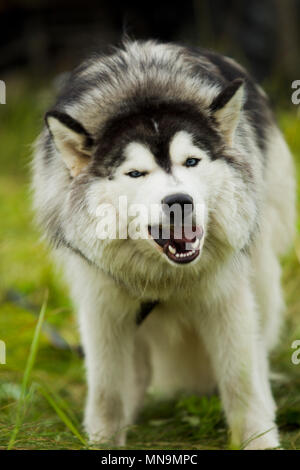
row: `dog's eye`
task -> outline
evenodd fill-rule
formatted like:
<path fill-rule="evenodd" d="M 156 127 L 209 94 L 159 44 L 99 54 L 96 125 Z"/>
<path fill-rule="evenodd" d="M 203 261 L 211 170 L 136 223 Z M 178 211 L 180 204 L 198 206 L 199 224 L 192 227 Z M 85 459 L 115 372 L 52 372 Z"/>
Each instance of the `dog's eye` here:
<path fill-rule="evenodd" d="M 189 167 L 193 167 L 197 166 L 200 160 L 201 159 L 193 158 L 187 158 L 187 159 L 184 164 L 184 166 Z"/>
<path fill-rule="evenodd" d="M 146 172 L 141 172 L 137 170 L 132 170 L 134 171 L 131 171 L 127 173 L 126 174 L 126 175 L 131 177 L 134 178 L 138 178 L 142 176 L 144 176 L 148 173 Z"/>

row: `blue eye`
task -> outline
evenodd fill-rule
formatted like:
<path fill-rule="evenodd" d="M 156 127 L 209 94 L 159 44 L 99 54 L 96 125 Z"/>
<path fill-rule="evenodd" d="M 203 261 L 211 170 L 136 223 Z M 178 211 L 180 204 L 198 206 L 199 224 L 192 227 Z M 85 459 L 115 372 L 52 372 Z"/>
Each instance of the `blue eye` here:
<path fill-rule="evenodd" d="M 137 170 L 134 170 L 129 172 L 125 175 L 127 175 L 133 178 L 137 178 L 143 176 L 147 175 L 146 174 L 146 172 L 141 172 Z"/>
<path fill-rule="evenodd" d="M 185 161 L 184 166 L 189 167 L 193 167 L 197 166 L 198 162 L 199 164 L 200 159 L 194 158 L 189 158 Z"/>

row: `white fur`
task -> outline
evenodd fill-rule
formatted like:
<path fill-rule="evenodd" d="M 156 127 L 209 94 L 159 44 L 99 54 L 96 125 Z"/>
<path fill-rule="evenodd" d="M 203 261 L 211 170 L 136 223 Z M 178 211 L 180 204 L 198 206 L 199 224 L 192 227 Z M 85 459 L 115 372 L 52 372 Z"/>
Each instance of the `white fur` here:
<path fill-rule="evenodd" d="M 204 151 L 201 151 L 198 147 L 194 145 L 192 141 L 192 136 L 188 132 L 184 131 L 179 131 L 181 132 L 176 133 L 172 139 L 170 143 L 170 151 L 169 149 L 171 159 L 174 164 L 183 164 L 187 158 L 195 157 L 200 158 L 204 156 Z"/>
<path fill-rule="evenodd" d="M 223 159 L 211 160 L 203 149 L 193 146 L 189 134 L 180 131 L 174 136 L 170 146 L 170 153 L 173 164 L 172 173 L 168 174 L 159 167 L 150 151 L 136 141 L 127 146 L 125 161 L 117 168 L 113 179 L 94 179 L 82 185 L 82 198 L 74 205 L 75 185 L 88 177 L 84 171 L 70 184 L 68 171 L 58 155 L 44 167 L 43 133 L 38 146 L 34 166 L 35 205 L 41 217 L 51 207 L 51 218 L 58 214 L 63 223 L 65 242 L 73 243 L 92 264 L 65 248 L 58 251 L 58 259 L 63 262 L 79 317 L 80 330 L 86 357 L 88 392 L 85 420 L 86 429 L 92 441 L 103 442 L 113 439 L 124 445 L 127 426 L 132 423 L 149 385 L 166 392 L 182 389 L 204 393 L 219 391 L 234 446 L 249 441 L 247 448 L 261 449 L 279 446 L 278 432 L 275 423 L 275 406 L 269 385 L 268 354 L 278 340 L 283 306 L 278 255 L 286 250 L 292 238 L 294 224 L 295 190 L 291 156 L 282 136 L 273 124 L 270 129 L 265 156 L 267 167 L 263 168 L 261 151 L 255 142 L 254 133 L 245 113 L 240 110 L 243 98 L 241 89 L 223 116 L 219 111 L 218 118 L 232 117 L 229 128 L 224 122 L 220 130 L 227 134 L 230 151 L 244 164 L 250 162 L 253 182 L 249 181 Z M 120 196 L 127 195 L 129 205 L 142 202 L 148 209 L 153 203 L 159 205 L 164 197 L 174 192 L 188 193 L 203 210 L 195 216 L 197 224 L 203 227 L 205 234 L 201 257 L 189 265 L 175 265 L 149 240 L 100 240 L 96 238 L 97 208 L 102 202 L 117 207 Z M 172 96 L 175 89 L 182 96 L 206 108 L 220 90 L 217 85 L 187 75 L 191 63 L 172 46 L 148 42 L 143 45 L 131 43 L 119 54 L 132 64 L 126 79 L 132 88 L 147 69 L 147 79 L 156 83 Z M 95 88 L 82 102 L 68 106 L 66 111 L 81 121 L 91 134 L 101 126 L 101 112 L 104 107 L 114 113 L 114 94 L 118 102 L 127 97 L 125 84 L 112 75 L 111 83 Z M 171 68 L 184 70 L 183 74 L 151 68 L 139 68 L 139 62 L 149 55 L 170 62 Z M 141 326 L 137 327 L 135 320 L 141 302 L 155 299 L 159 302 Z M 100 59 L 81 73 L 91 76 L 107 67 Z M 186 168 L 183 161 L 190 156 L 202 159 L 195 168 Z M 132 179 L 125 173 L 135 169 L 149 172 L 144 177 Z M 118 62 L 118 54 L 108 59 L 108 68 Z M 164 218 L 159 208 L 154 216 L 157 224 Z M 246 247 L 250 249 L 247 257 L 240 252 Z"/>
<path fill-rule="evenodd" d="M 126 158 L 125 163 L 118 168 L 118 173 L 122 172 L 125 173 L 134 170 L 150 172 L 156 167 L 154 157 L 149 149 L 144 145 L 138 142 L 131 142 L 125 149 L 124 153 Z"/>
<path fill-rule="evenodd" d="M 286 244 L 286 228 L 292 230 L 293 184 L 291 178 L 290 157 L 279 133 L 274 133 L 271 149 L 273 161 L 284 167 L 287 198 L 277 198 L 278 192 L 267 186 L 265 192 L 271 196 L 265 203 L 262 215 L 263 223 L 249 262 L 230 255 L 227 262 L 214 263 L 214 269 L 210 269 L 208 254 L 203 251 L 201 275 L 196 283 L 197 269 L 188 266 L 184 274 L 181 267 L 176 267 L 177 277 L 173 277 L 173 290 L 168 282 L 168 272 L 165 260 L 151 248 L 149 252 L 154 264 L 147 258 L 139 263 L 140 284 L 130 277 L 130 271 L 125 271 L 132 253 L 128 246 L 124 251 L 124 264 L 122 249 L 117 253 L 114 273 L 120 281 L 119 285 L 72 254 L 65 257 L 74 298 L 78 306 L 81 332 L 86 355 L 89 390 L 86 415 L 86 426 L 92 440 L 101 441 L 116 437 L 118 443 L 124 443 L 126 426 L 131 422 L 150 381 L 149 362 L 152 362 L 154 388 L 168 392 L 185 388 L 201 393 L 212 393 L 218 386 L 231 433 L 232 444 L 238 445 L 262 433 L 266 434 L 249 442 L 248 448 L 278 447 L 278 434 L 274 420 L 275 407 L 268 381 L 267 353 L 277 343 L 283 304 L 280 285 L 280 270 L 276 255 L 277 245 Z M 207 187 L 201 190 L 200 170 L 196 179 L 198 188 L 193 191 L 193 178 L 190 173 L 185 183 L 185 174 L 192 170 L 178 167 L 178 181 L 175 187 L 188 189 L 196 197 L 206 200 L 209 191 L 216 211 L 219 204 L 218 214 L 224 213 L 224 231 L 232 230 L 237 245 L 244 243 L 242 225 L 238 226 L 235 219 L 238 203 L 235 199 L 239 189 L 224 188 L 227 165 L 220 162 L 220 173 L 214 168 L 211 180 L 208 162 L 202 171 Z M 137 298 L 146 300 L 154 295 L 163 301 L 150 315 L 140 329 L 136 328 L 134 315 L 138 308 Z M 153 195 L 158 194 L 157 201 L 173 188 L 171 177 L 156 174 L 156 184 L 149 182 Z M 271 185 L 284 184 L 277 179 L 281 172 L 277 168 Z M 157 266 L 166 277 L 165 289 L 163 275 L 155 282 Z M 214 195 L 214 186 L 222 186 L 221 194 Z M 287 221 L 285 227 L 278 223 L 283 216 Z M 130 284 L 134 286 L 133 290 L 122 288 Z M 249 213 L 245 224 L 251 216 L 251 206 L 248 206 Z M 109 251 L 104 250 L 104 258 L 109 257 Z M 276 231 L 271 229 L 270 222 L 276 226 Z M 141 197 L 137 187 L 136 200 Z M 139 184 L 138 181 L 130 181 L 130 185 Z M 147 254 L 148 247 L 140 245 Z M 143 191 L 144 196 L 148 193 L 147 186 Z M 120 192 L 127 190 L 123 185 Z"/>

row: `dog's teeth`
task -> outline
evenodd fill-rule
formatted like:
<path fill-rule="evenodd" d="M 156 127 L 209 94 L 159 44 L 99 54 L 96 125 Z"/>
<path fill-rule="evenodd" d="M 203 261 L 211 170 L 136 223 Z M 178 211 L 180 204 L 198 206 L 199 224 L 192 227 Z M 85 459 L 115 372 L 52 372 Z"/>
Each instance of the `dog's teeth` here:
<path fill-rule="evenodd" d="M 169 251 L 177 257 L 175 258 L 184 258 L 192 256 L 194 253 L 195 255 L 196 250 L 189 250 L 188 252 L 182 253 L 177 253 L 175 248 L 169 245 Z"/>
<path fill-rule="evenodd" d="M 176 250 L 173 246 L 169 245 L 168 248 L 168 249 L 173 255 L 176 254 Z"/>
<path fill-rule="evenodd" d="M 198 249 L 200 244 L 200 240 L 198 237 L 195 242 L 191 244 L 192 251 L 194 251 Z"/>

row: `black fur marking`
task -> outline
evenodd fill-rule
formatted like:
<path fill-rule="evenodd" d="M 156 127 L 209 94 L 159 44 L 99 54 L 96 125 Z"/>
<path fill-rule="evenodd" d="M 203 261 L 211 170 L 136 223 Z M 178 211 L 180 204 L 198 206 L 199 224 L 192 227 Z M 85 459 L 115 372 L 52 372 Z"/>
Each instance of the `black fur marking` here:
<path fill-rule="evenodd" d="M 90 77 L 86 78 L 81 76 L 77 77 L 74 71 L 61 93 L 57 100 L 57 104 L 60 108 L 78 103 L 82 97 L 86 95 L 97 86 L 97 81 L 94 77 Z M 107 75 L 101 79 L 101 72 L 98 75 L 98 80 L 102 83 L 109 80 Z"/>
<path fill-rule="evenodd" d="M 115 168 L 124 160 L 123 150 L 126 144 L 133 140 L 138 141 L 148 146 L 155 157 L 158 164 L 167 172 L 171 171 L 170 157 L 168 153 L 170 139 L 178 130 L 185 130 L 193 135 L 196 145 L 208 152 L 212 159 L 224 157 L 219 135 L 214 120 L 203 114 L 191 103 L 164 101 L 163 89 L 157 90 L 154 82 L 148 84 L 144 91 L 138 82 L 136 90 L 130 90 L 130 99 L 126 102 L 120 103 L 120 111 L 106 125 L 100 136 L 95 139 L 96 143 L 91 170 L 95 176 L 113 177 Z M 226 103 L 244 80 L 246 96 L 244 109 L 255 132 L 257 144 L 264 154 L 268 129 L 273 118 L 268 106 L 268 101 L 259 91 L 253 80 L 244 69 L 220 55 L 204 49 L 182 47 L 174 50 L 172 60 L 176 61 L 176 57 L 185 56 L 189 65 L 189 75 L 199 77 L 219 86 L 223 91 L 213 102 L 212 109 L 216 110 Z M 65 105 L 79 102 L 93 90 L 110 85 L 112 76 L 126 79 L 126 73 L 132 66 L 130 61 L 113 49 L 106 55 L 99 53 L 94 54 L 74 71 L 67 80 L 58 98 L 55 109 L 63 110 Z M 146 77 L 149 69 L 163 70 L 172 72 L 170 58 L 167 53 L 165 58 L 150 57 L 140 58 L 136 65 L 138 77 L 139 71 Z M 91 135 L 78 123 L 87 138 L 87 144 L 92 144 Z M 102 62 L 105 67 L 95 67 L 96 61 Z M 154 128 L 153 119 L 158 123 L 159 132 Z M 230 164 L 234 159 L 225 159 Z M 93 71 L 89 71 L 89 66 L 93 66 Z"/>
<path fill-rule="evenodd" d="M 93 262 L 82 253 L 82 251 L 77 248 L 74 247 L 68 242 L 64 239 L 65 240 L 61 240 L 61 244 L 62 244 L 67 248 L 71 250 L 74 254 L 78 255 L 87 262 L 90 266 L 94 266 L 96 267 L 95 263 Z"/>
<path fill-rule="evenodd" d="M 47 165 L 50 161 L 51 161 L 54 154 L 53 139 L 51 134 L 50 131 L 49 131 L 45 137 L 44 142 L 44 147 L 46 151 L 44 153 L 44 160 Z"/>
<path fill-rule="evenodd" d="M 69 242 L 66 240 L 62 233 L 58 230 L 56 236 L 52 238 L 52 243 L 53 247 L 57 249 L 61 247 L 67 248 L 69 250 L 74 254 L 78 256 L 86 262 L 91 266 L 96 269 L 102 271 L 100 267 L 94 262 L 87 257 L 82 251 L 75 247 Z M 124 288 L 126 288 L 127 287 L 110 273 L 105 273 L 105 274 L 113 279 L 116 284 L 118 284 Z M 143 317 L 141 321 L 142 323 L 143 319 Z M 147 313 L 150 313 L 150 309 L 149 312 Z M 154 304 L 153 307 L 154 309 Z"/>
<path fill-rule="evenodd" d="M 248 161 L 247 161 L 242 157 L 239 159 L 230 155 L 224 153 L 223 155 L 219 155 L 218 159 L 219 158 L 221 158 L 225 161 L 242 175 L 245 182 L 250 183 L 248 182 L 253 182 L 253 174 L 251 166 Z"/>
<path fill-rule="evenodd" d="M 234 80 L 212 101 L 210 108 L 212 112 L 216 112 L 217 110 L 221 109 L 227 104 L 244 82 L 244 80 L 239 78 Z"/>
<path fill-rule="evenodd" d="M 67 127 L 73 131 L 81 135 L 85 136 L 85 145 L 87 149 L 91 147 L 93 144 L 93 140 L 89 133 L 86 130 L 82 125 L 82 124 L 67 114 L 56 110 L 54 110 L 46 113 L 45 117 L 45 121 L 51 135 L 51 131 L 48 122 L 48 118 L 52 117 L 58 120 Z"/>
<path fill-rule="evenodd" d="M 100 269 L 97 265 L 86 256 L 82 252 L 82 251 L 75 247 L 69 242 L 65 239 L 62 233 L 57 233 L 55 239 L 53 243 L 56 249 L 62 246 L 68 249 L 73 253 L 81 258 L 85 261 L 91 266 L 97 269 Z M 151 301 L 141 303 L 140 309 L 136 316 L 136 325 L 139 327 L 148 316 L 158 303 L 158 301 Z M 109 274 L 110 278 L 111 276 L 115 282 L 119 284 L 119 281 L 113 277 Z"/>
<path fill-rule="evenodd" d="M 235 66 L 233 62 L 229 62 L 226 58 L 213 52 L 201 49 L 199 50 L 199 54 L 209 59 L 212 63 L 218 67 L 220 74 L 218 78 L 228 83 L 236 80 L 237 79 L 243 79 L 246 87 L 246 100 L 243 108 L 247 113 L 256 135 L 256 142 L 261 151 L 264 152 L 266 148 L 266 140 L 269 126 L 275 121 L 269 107 L 270 105 L 269 100 L 259 92 L 257 87 L 251 76 L 238 66 Z"/>
<path fill-rule="evenodd" d="M 101 48 L 101 51 L 93 51 L 69 76 L 62 87 L 58 96 L 55 107 L 60 107 L 60 108 L 77 103 L 86 95 L 91 91 L 98 87 L 101 88 L 101 87 L 111 83 L 111 77 L 119 74 L 120 72 L 125 75 L 128 70 L 129 65 L 124 58 L 118 54 L 118 49 L 110 45 Z M 89 72 L 89 68 L 94 66 L 98 62 L 99 64 L 104 62 L 106 66 L 105 70 L 101 69 L 101 65 L 98 70 L 93 72 Z M 113 56 L 114 58 L 112 63 L 107 60 Z"/>
<path fill-rule="evenodd" d="M 52 245 L 55 249 L 57 249 L 63 246 L 64 247 L 70 250 L 75 254 L 79 256 L 83 259 L 90 265 L 97 266 L 88 258 L 77 248 L 73 246 L 70 242 L 65 239 L 63 232 L 60 227 L 58 227 L 55 233 L 49 234 L 50 236 L 50 241 Z"/>
<path fill-rule="evenodd" d="M 198 54 L 206 58 L 213 64 L 216 66 L 219 72 L 219 76 L 217 75 L 222 82 L 225 83 L 231 82 L 238 78 L 246 79 L 250 79 L 247 73 L 240 67 L 233 62 L 226 60 L 226 57 L 212 51 L 203 49 L 198 49 Z"/>
<path fill-rule="evenodd" d="M 185 130 L 192 136 L 199 147 L 207 151 L 212 158 L 217 158 L 217 154 L 220 150 L 222 145 L 221 138 L 214 126 L 214 122 L 189 103 L 179 102 L 166 102 L 153 98 L 153 99 L 138 103 L 125 103 L 118 116 L 107 123 L 105 128 L 96 141 L 95 159 L 92 166 L 96 170 L 98 165 L 113 168 L 121 164 L 125 159 L 123 151 L 127 144 L 133 141 L 139 142 L 147 146 L 155 157 L 157 164 L 167 172 L 171 172 L 171 162 L 169 152 L 170 141 L 177 132 Z M 159 133 L 155 128 L 153 122 L 157 122 Z"/>
<path fill-rule="evenodd" d="M 136 318 L 136 323 L 139 327 L 142 323 L 147 317 L 158 303 L 158 301 L 154 301 L 150 302 L 146 302 L 142 303 L 139 311 Z"/>

